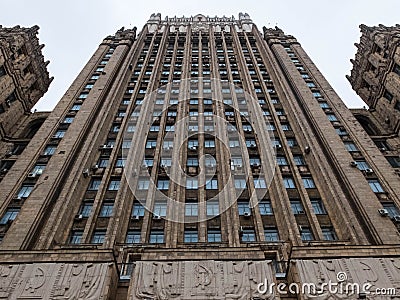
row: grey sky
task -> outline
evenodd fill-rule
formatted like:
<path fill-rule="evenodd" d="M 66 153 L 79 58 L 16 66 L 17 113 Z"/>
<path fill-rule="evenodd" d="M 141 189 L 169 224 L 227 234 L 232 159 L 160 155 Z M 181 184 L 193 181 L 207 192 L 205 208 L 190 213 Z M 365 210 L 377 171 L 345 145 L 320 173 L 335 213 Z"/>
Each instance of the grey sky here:
<path fill-rule="evenodd" d="M 65 1 L 43 0 L 2 0 L 0 12 L 0 23 L 4 26 L 31 26 L 36 24 L 40 26 L 39 36 L 40 42 L 45 44 L 44 53 L 45 59 L 52 61 L 48 67 L 51 75 L 55 77 L 46 96 L 35 106 L 39 110 L 52 110 L 105 36 L 115 33 L 122 25 L 129 29 L 135 26 L 140 30 L 151 14 L 160 12 L 162 16 L 188 16 L 200 13 L 213 16 L 232 15 L 237 18 L 239 12 L 247 12 L 260 30 L 265 26 L 273 26 L 277 25 L 287 33 L 295 36 L 344 101 L 351 107 L 358 107 L 365 105 L 352 90 L 345 77 L 351 70 L 350 58 L 354 57 L 356 50 L 354 43 L 359 41 L 359 24 L 376 25 L 380 24 L 393 25 L 399 22 L 400 0 L 382 0 L 378 1 L 362 0 L 342 0 L 330 1 L 316 0 L 290 1 L 274 0 L 218 1 L 212 0 L 192 1 L 182 0 L 176 1 L 154 0 L 150 1 L 108 0 L 71 0 Z"/>

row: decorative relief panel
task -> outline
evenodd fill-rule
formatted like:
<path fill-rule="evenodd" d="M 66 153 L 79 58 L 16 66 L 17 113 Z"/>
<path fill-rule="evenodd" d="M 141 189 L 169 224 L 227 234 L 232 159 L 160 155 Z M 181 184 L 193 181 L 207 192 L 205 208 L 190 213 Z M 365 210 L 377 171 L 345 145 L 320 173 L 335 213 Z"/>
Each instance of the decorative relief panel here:
<path fill-rule="evenodd" d="M 297 260 L 293 262 L 297 269 L 301 283 L 312 284 L 316 285 L 318 293 L 318 299 L 322 300 L 327 299 L 358 299 L 358 296 L 354 295 L 353 291 L 358 291 L 363 292 L 363 288 L 367 293 L 368 299 L 400 299 L 400 258 L 351 258 L 349 259 L 315 260 Z M 303 299 L 315 299 L 316 293 L 303 294 Z M 326 285 L 332 282 L 337 288 L 330 289 Z M 385 295 L 378 295 L 381 291 L 385 291 Z M 321 286 L 322 284 L 326 284 L 322 290 Z"/>
<path fill-rule="evenodd" d="M 107 299 L 107 295 L 104 295 L 105 288 L 109 282 L 109 264 L 79 264 L 33 263 L 35 264 L 17 265 L 0 265 L 0 299 L 8 299 L 12 300 L 27 299 L 47 299 L 51 300 L 66 299 L 82 299 L 92 300 Z"/>
<path fill-rule="evenodd" d="M 232 299 L 246 300 L 255 298 L 260 299 L 280 299 L 273 295 L 260 295 L 257 291 L 257 285 L 263 281 L 273 282 L 274 275 L 271 261 L 210 261 L 192 261 L 158 262 L 154 261 L 148 262 L 137 262 L 132 276 L 129 295 L 129 299 L 147 299 L 162 300 L 166 299 L 187 300 L 221 299 L 234 300 Z"/>

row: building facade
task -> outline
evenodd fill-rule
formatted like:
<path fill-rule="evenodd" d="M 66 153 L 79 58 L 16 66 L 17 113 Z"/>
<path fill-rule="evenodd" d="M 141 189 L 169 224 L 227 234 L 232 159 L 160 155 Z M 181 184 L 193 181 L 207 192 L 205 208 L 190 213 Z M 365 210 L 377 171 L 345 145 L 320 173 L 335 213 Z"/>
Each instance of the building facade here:
<path fill-rule="evenodd" d="M 47 90 L 52 80 L 49 76 L 46 67 L 49 62 L 45 62 L 41 51 L 44 45 L 40 45 L 37 35 L 40 27 L 24 28 L 17 26 L 10 28 L 0 27 L 0 156 L 3 158 L 0 165 L 0 181 L 9 170 L 30 140 L 44 121 L 48 114 L 42 112 L 34 114 L 30 113 L 33 107 L 44 94 Z"/>
<path fill-rule="evenodd" d="M 368 292 L 381 288 L 394 289 L 399 296 L 400 261 L 399 208 L 400 182 L 385 156 L 331 87 L 296 39 L 277 28 L 258 29 L 247 14 L 240 13 L 239 18 L 203 16 L 163 18 L 154 13 L 141 31 L 122 28 L 114 35 L 106 37 L 16 162 L 4 177 L 0 185 L 1 275 L 0 296 L 11 299 L 308 299 L 357 299 L 367 296 L 362 290 L 328 290 L 328 283 L 358 285 L 369 283 Z M 279 285 L 296 284 L 300 289 L 288 294 L 275 288 Z M 316 289 L 302 292 L 301 285 L 314 284 Z M 388 296 L 373 296 L 378 300 Z"/>

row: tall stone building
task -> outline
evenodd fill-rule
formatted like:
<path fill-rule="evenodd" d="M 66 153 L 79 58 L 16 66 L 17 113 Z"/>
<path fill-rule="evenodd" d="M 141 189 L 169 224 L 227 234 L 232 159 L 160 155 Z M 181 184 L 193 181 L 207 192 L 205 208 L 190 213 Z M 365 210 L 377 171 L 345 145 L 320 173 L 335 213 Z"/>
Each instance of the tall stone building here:
<path fill-rule="evenodd" d="M 37 35 L 39 28 L 37 25 L 31 28 L 21 28 L 19 25 L 12 28 L 4 28 L 0 26 L 0 157 L 4 157 L 7 159 L 2 159 L 0 166 L 0 180 L 6 174 L 20 154 L 46 118 L 48 114 L 43 112 L 31 114 L 31 110 L 34 106 L 47 90 L 52 80 L 49 76 L 46 67 L 49 62 L 45 62 L 41 51 L 44 45 L 40 45 Z"/>
<path fill-rule="evenodd" d="M 387 159 L 396 172 L 400 175 L 400 65 L 400 26 L 389 27 L 381 25 L 373 27 L 369 27 L 365 25 L 361 25 L 361 38 L 360 43 L 356 44 L 358 51 L 353 61 L 353 70 L 348 78 L 353 88 L 369 107 L 368 109 L 360 110 L 353 110 L 355 116 Z"/>
<path fill-rule="evenodd" d="M 340 299 L 359 299 L 380 288 L 396 289 L 399 295 L 400 261 L 399 208 L 400 182 L 385 157 L 322 75 L 295 38 L 276 28 L 258 29 L 247 14 L 239 14 L 239 18 L 203 16 L 163 18 L 159 14 L 153 14 L 140 32 L 124 28 L 105 38 L 81 72 L 0 184 L 1 233 L 0 254 L 0 297 L 12 299 L 304 299 L 329 296 Z M 298 292 L 286 294 L 275 287 L 279 284 L 298 284 Z M 351 290 L 358 284 L 369 284 L 365 290 Z M 328 283 L 340 285 L 342 290 L 328 289 Z M 302 284 L 317 288 L 302 291 Z M 388 296 L 373 296 L 378 300 Z"/>

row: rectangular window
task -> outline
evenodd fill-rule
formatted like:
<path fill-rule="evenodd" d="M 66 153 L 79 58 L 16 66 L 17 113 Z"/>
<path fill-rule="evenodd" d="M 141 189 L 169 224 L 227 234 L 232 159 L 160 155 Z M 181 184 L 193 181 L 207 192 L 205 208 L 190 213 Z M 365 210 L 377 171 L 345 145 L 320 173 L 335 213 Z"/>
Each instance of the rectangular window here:
<path fill-rule="evenodd" d="M 338 121 L 335 115 L 333 114 L 327 114 L 327 117 L 329 121 L 333 122 Z"/>
<path fill-rule="evenodd" d="M 169 180 L 163 179 L 159 179 L 157 183 L 157 188 L 160 190 L 168 190 L 169 188 Z"/>
<path fill-rule="evenodd" d="M 118 158 L 116 162 L 116 163 L 115 167 L 118 168 L 124 168 L 125 166 L 126 160 L 122 158 Z"/>
<path fill-rule="evenodd" d="M 198 203 L 193 202 L 189 202 L 185 204 L 185 216 L 198 216 Z"/>
<path fill-rule="evenodd" d="M 44 171 L 46 167 L 46 165 L 35 165 L 35 166 L 32 170 L 30 174 L 36 176 L 37 176 L 41 175 Z"/>
<path fill-rule="evenodd" d="M 82 230 L 73 230 L 70 235 L 69 242 L 71 244 L 81 244 L 82 240 L 83 232 Z"/>
<path fill-rule="evenodd" d="M 303 206 L 300 200 L 290 200 L 291 207 L 293 214 L 297 215 L 300 214 L 305 214 Z"/>
<path fill-rule="evenodd" d="M 217 179 L 212 179 L 206 182 L 206 190 L 218 190 L 218 183 Z"/>
<path fill-rule="evenodd" d="M 383 97 L 389 101 L 390 103 L 393 99 L 393 93 L 392 95 L 389 91 L 385 90 L 383 96 Z"/>
<path fill-rule="evenodd" d="M 45 149 L 43 154 L 47 156 L 50 156 L 54 154 L 56 149 L 56 147 L 54 146 L 47 146 Z"/>
<path fill-rule="evenodd" d="M 303 241 L 309 241 L 314 240 L 314 238 L 310 228 L 308 227 L 302 226 L 301 231 L 300 229 L 301 233 L 301 237 Z"/>
<path fill-rule="evenodd" d="M 105 230 L 98 230 L 94 231 L 91 242 L 93 244 L 102 244 L 104 242 L 105 238 Z"/>
<path fill-rule="evenodd" d="M 359 150 L 354 143 L 350 142 L 344 142 L 345 147 L 347 150 L 347 151 L 351 152 L 355 152 L 359 151 Z"/>
<path fill-rule="evenodd" d="M 149 243 L 153 244 L 157 244 L 164 243 L 164 233 L 163 231 L 153 230 L 150 233 L 149 239 Z"/>
<path fill-rule="evenodd" d="M 138 190 L 148 190 L 149 186 L 149 181 L 144 179 L 143 180 L 139 180 L 138 183 Z"/>
<path fill-rule="evenodd" d="M 81 105 L 80 104 L 76 104 L 72 106 L 74 107 L 71 108 L 71 111 L 79 111 L 81 107 Z"/>
<path fill-rule="evenodd" d="M 293 178 L 289 177 L 284 177 L 283 179 L 284 185 L 286 189 L 292 189 L 296 188 Z"/>
<path fill-rule="evenodd" d="M 207 212 L 207 216 L 215 216 L 219 215 L 219 202 L 214 200 L 215 201 L 207 201 L 206 206 Z"/>
<path fill-rule="evenodd" d="M 106 201 L 108 202 L 104 202 L 101 208 L 100 215 L 100 217 L 111 217 L 113 214 L 114 203 L 112 202 Z"/>
<path fill-rule="evenodd" d="M 297 146 L 297 141 L 293 138 L 287 138 L 287 142 L 290 148 L 292 148 L 296 146 Z"/>
<path fill-rule="evenodd" d="M 399 210 L 394 203 L 383 203 L 383 208 L 387 210 L 390 218 L 394 218 L 395 216 L 399 216 L 400 214 Z"/>
<path fill-rule="evenodd" d="M 234 179 L 235 188 L 238 189 L 243 189 L 247 188 L 246 180 L 244 179 L 238 178 L 240 179 Z"/>
<path fill-rule="evenodd" d="M 312 178 L 310 177 L 303 177 L 302 179 L 304 187 L 307 189 L 311 189 L 316 188 L 315 184 Z"/>
<path fill-rule="evenodd" d="M 156 148 L 157 145 L 157 141 L 155 140 L 148 140 L 146 143 L 146 148 L 148 149 L 152 149 Z"/>
<path fill-rule="evenodd" d="M 241 241 L 244 242 L 255 242 L 256 240 L 255 232 L 254 229 L 243 229 L 241 233 Z"/>
<path fill-rule="evenodd" d="M 14 221 L 18 214 L 20 210 L 19 208 L 8 208 L 0 221 L 0 225 L 4 225 L 13 221 Z"/>
<path fill-rule="evenodd" d="M 91 191 L 97 191 L 99 189 L 101 182 L 101 180 L 99 179 L 92 179 L 92 181 L 90 183 L 88 190 Z"/>
<path fill-rule="evenodd" d="M 357 168 L 362 171 L 364 171 L 368 169 L 370 169 L 370 167 L 366 161 L 364 160 L 360 160 L 356 161 L 357 163 Z"/>
<path fill-rule="evenodd" d="M 337 240 L 337 238 L 334 230 L 333 227 L 329 226 L 327 227 L 321 227 L 322 232 L 323 234 L 324 240 L 328 240 L 330 241 Z"/>
<path fill-rule="evenodd" d="M 54 135 L 53 137 L 56 138 L 61 139 L 59 138 L 63 138 L 66 132 L 67 131 L 62 130 L 58 130 Z"/>
<path fill-rule="evenodd" d="M 84 202 L 81 207 L 80 211 L 80 215 L 81 215 L 86 218 L 90 216 L 92 210 L 93 204 L 93 202 L 91 201 L 89 202 Z"/>
<path fill-rule="evenodd" d="M 368 182 L 371 188 L 374 193 L 383 193 L 385 192 L 379 181 L 380 180 L 375 179 L 372 179 L 368 180 Z"/>
<path fill-rule="evenodd" d="M 0 77 L 5 76 L 7 74 L 5 70 L 4 66 L 0 66 Z"/>
<path fill-rule="evenodd" d="M 268 200 L 263 200 L 258 203 L 258 204 L 261 216 L 262 215 L 273 215 L 273 211 L 272 209 L 271 202 Z"/>
<path fill-rule="evenodd" d="M 31 193 L 33 190 L 33 186 L 31 185 L 24 185 L 26 184 L 22 185 L 17 195 L 17 196 L 19 199 L 23 199 L 29 197 Z"/>
<path fill-rule="evenodd" d="M 285 157 L 283 156 L 277 156 L 277 164 L 281 166 L 285 166 L 289 164 L 288 163 Z"/>
<path fill-rule="evenodd" d="M 267 188 L 266 183 L 264 179 L 265 178 L 254 178 L 254 185 L 256 189 L 265 189 Z"/>
<path fill-rule="evenodd" d="M 155 216 L 166 217 L 167 215 L 167 203 L 164 201 L 154 202 L 154 209 L 153 213 Z"/>
<path fill-rule="evenodd" d="M 135 217 L 143 217 L 145 213 L 145 208 L 140 202 L 136 201 L 135 200 L 132 210 L 132 216 Z"/>
<path fill-rule="evenodd" d="M 327 213 L 323 203 L 321 199 L 310 199 L 313 209 L 314 213 L 317 215 L 326 215 Z"/>
<path fill-rule="evenodd" d="M 249 201 L 238 201 L 237 204 L 238 208 L 238 212 L 240 216 L 249 215 L 251 214 L 251 209 L 249 203 Z"/>
<path fill-rule="evenodd" d="M 197 230 L 185 230 L 184 235 L 184 242 L 187 243 L 197 243 L 198 241 L 198 234 Z"/>
<path fill-rule="evenodd" d="M 136 244 L 140 243 L 141 233 L 139 230 L 129 230 L 127 233 L 126 239 L 126 243 L 129 244 Z"/>
<path fill-rule="evenodd" d="M 291 131 L 292 130 L 290 125 L 288 124 L 281 124 L 281 127 L 283 131 Z"/>
<path fill-rule="evenodd" d="M 65 124 L 71 124 L 73 122 L 74 118 L 75 117 L 66 117 L 63 122 Z"/>
<path fill-rule="evenodd" d="M 198 179 L 196 178 L 187 178 L 186 181 L 186 189 L 195 190 L 199 189 L 198 188 Z"/>
<path fill-rule="evenodd" d="M 278 231 L 276 227 L 268 227 L 264 229 L 264 234 L 266 243 L 267 242 L 275 242 L 279 241 L 279 235 Z"/>
<path fill-rule="evenodd" d="M 400 168 L 400 158 L 396 156 L 392 157 L 386 157 L 386 158 L 390 164 L 393 168 Z"/>
<path fill-rule="evenodd" d="M 205 148 L 215 148 L 215 141 L 213 140 L 206 140 L 204 141 L 205 145 Z"/>
<path fill-rule="evenodd" d="M 393 72 L 400 76 L 400 67 L 396 62 L 393 67 Z"/>
<path fill-rule="evenodd" d="M 219 229 L 208 229 L 207 236 L 207 241 L 211 243 L 218 243 L 222 241 L 222 237 L 221 232 Z"/>
<path fill-rule="evenodd" d="M 108 190 L 113 191 L 119 190 L 120 186 L 120 182 L 122 181 L 119 180 L 111 180 L 109 184 Z"/>

